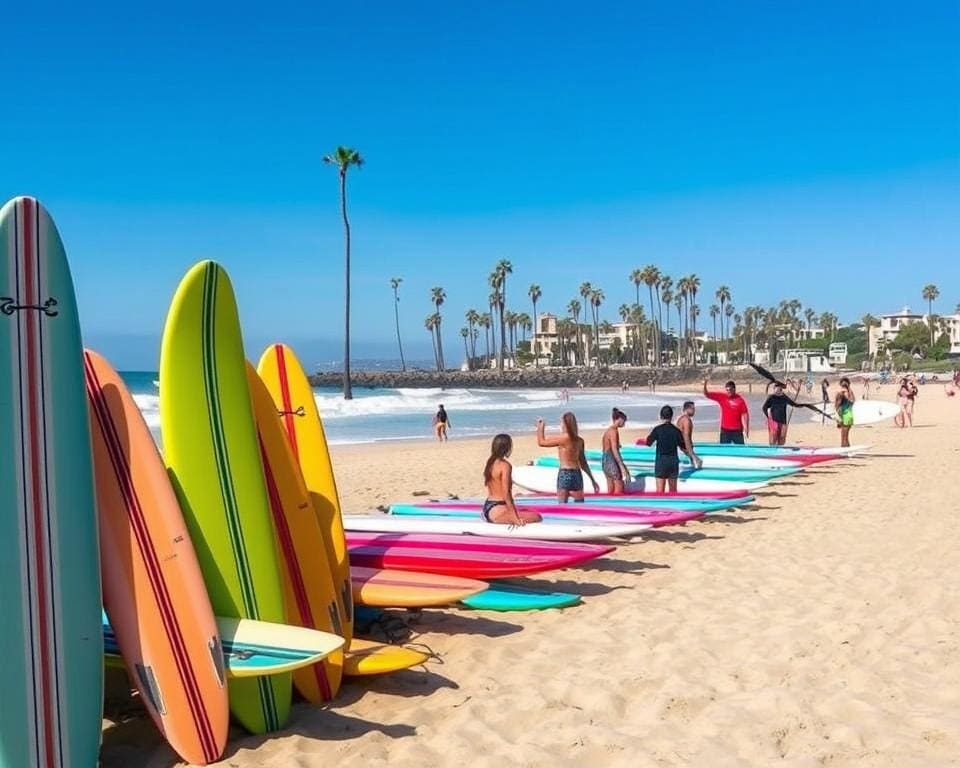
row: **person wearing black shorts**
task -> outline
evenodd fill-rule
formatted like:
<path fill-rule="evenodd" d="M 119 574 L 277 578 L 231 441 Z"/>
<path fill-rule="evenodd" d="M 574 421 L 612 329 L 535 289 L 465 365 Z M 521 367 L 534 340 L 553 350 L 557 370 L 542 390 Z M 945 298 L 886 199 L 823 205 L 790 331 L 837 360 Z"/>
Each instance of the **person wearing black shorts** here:
<path fill-rule="evenodd" d="M 673 410 L 671 406 L 667 405 L 660 410 L 661 423 L 653 429 L 646 439 L 646 446 L 656 445 L 656 454 L 654 474 L 656 479 L 657 493 L 663 493 L 667 487 L 671 493 L 676 493 L 680 466 L 677 450 L 681 450 L 693 460 L 690 450 L 686 444 L 682 432 L 672 423 L 673 415 Z"/>

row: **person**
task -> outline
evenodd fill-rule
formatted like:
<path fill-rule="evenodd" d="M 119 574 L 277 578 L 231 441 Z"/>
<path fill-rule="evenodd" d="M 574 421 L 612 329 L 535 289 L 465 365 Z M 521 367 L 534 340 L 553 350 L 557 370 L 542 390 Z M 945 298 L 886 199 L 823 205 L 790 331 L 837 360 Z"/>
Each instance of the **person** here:
<path fill-rule="evenodd" d="M 856 400 L 855 396 L 852 391 L 849 378 L 845 377 L 840 379 L 840 389 L 834 399 L 834 404 L 838 422 L 838 427 L 841 437 L 841 447 L 850 447 L 849 436 L 850 430 L 854 424 L 853 405 Z"/>
<path fill-rule="evenodd" d="M 680 430 L 672 423 L 673 415 L 673 410 L 671 406 L 665 404 L 660 411 L 661 423 L 653 429 L 646 439 L 646 445 L 651 446 L 656 445 L 656 455 L 654 473 L 656 480 L 657 492 L 662 493 L 667 489 L 672 493 L 676 493 L 678 484 L 679 466 L 678 449 L 684 451 L 692 462 L 694 458 L 686 444 Z"/>
<path fill-rule="evenodd" d="M 869 400 L 870 388 L 870 382 L 869 377 L 865 376 L 863 378 L 863 389 L 862 400 Z"/>
<path fill-rule="evenodd" d="M 814 380 L 812 374 L 808 373 L 805 379 L 805 385 L 806 393 L 808 397 L 812 395 L 813 388 L 814 384 Z"/>
<path fill-rule="evenodd" d="M 519 511 L 516 507 L 512 490 L 512 465 L 508 460 L 512 452 L 513 443 L 510 435 L 501 433 L 492 439 L 490 456 L 487 460 L 484 470 L 484 479 L 487 495 L 481 515 L 485 521 L 492 523 L 522 526 L 531 522 L 538 522 L 543 519 L 539 514 L 527 510 Z"/>
<path fill-rule="evenodd" d="M 719 443 L 724 444 L 744 444 L 745 438 L 749 438 L 749 409 L 746 402 L 736 391 L 736 385 L 734 381 L 727 381 L 725 385 L 725 393 L 708 391 L 708 379 L 703 380 L 703 395 L 719 404 L 721 413 Z"/>
<path fill-rule="evenodd" d="M 607 428 L 602 437 L 602 470 L 607 482 L 607 490 L 609 494 L 620 495 L 625 494 L 625 483 L 630 482 L 631 476 L 622 457 L 619 431 L 625 424 L 627 420 L 627 415 L 617 408 L 612 408 L 612 424 Z"/>
<path fill-rule="evenodd" d="M 683 436 L 685 444 L 692 458 L 693 466 L 698 469 L 703 467 L 703 461 L 696 455 L 695 450 L 693 437 L 694 425 L 693 418 L 696 412 L 695 403 L 689 399 L 683 403 L 681 416 L 677 420 L 677 426 Z"/>
<path fill-rule="evenodd" d="M 829 391 L 829 382 L 826 378 L 821 381 L 821 399 L 824 412 L 825 411 L 830 402 Z M 827 417 L 826 416 L 822 416 L 822 425 Z"/>
<path fill-rule="evenodd" d="M 564 387 L 561 392 L 560 397 L 560 402 L 565 403 L 569 402 L 569 393 L 566 387 Z"/>
<path fill-rule="evenodd" d="M 584 502 L 584 489 L 582 472 L 586 473 L 592 484 L 595 493 L 599 493 L 599 486 L 594 477 L 585 456 L 585 447 L 583 439 L 579 436 L 577 423 L 575 415 L 568 411 L 563 414 L 561 419 L 562 435 L 548 438 L 545 433 L 545 425 L 542 418 L 537 418 L 537 442 L 539 447 L 557 447 L 559 457 L 559 468 L 557 476 L 557 497 L 559 503 L 566 503 L 571 496 L 575 502 Z"/>
<path fill-rule="evenodd" d="M 897 403 L 900 409 L 894 419 L 894 423 L 901 428 L 912 426 L 912 413 L 910 396 L 911 390 L 907 378 L 903 377 L 899 382 L 897 394 Z"/>
<path fill-rule="evenodd" d="M 776 380 L 773 384 L 773 393 L 768 396 L 761 409 L 767 420 L 770 446 L 785 445 L 789 420 L 787 410 L 788 406 L 798 407 L 795 400 L 784 394 L 785 384 Z"/>
<path fill-rule="evenodd" d="M 440 403 L 438 411 L 434 416 L 433 423 L 437 439 L 442 442 L 448 440 L 447 431 L 451 425 L 448 414 L 445 410 L 444 405 Z"/>

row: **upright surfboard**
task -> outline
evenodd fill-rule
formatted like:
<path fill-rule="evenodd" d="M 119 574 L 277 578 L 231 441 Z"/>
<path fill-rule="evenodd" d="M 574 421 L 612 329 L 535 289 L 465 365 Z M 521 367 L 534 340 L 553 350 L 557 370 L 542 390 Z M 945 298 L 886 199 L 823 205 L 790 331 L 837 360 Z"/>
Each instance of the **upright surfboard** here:
<path fill-rule="evenodd" d="M 271 394 L 294 454 L 298 461 L 315 510 L 320 520 L 325 548 L 342 608 L 343 636 L 349 641 L 353 634 L 353 612 L 352 591 L 346 545 L 339 501 L 330 455 L 318 409 L 307 376 L 292 350 L 284 344 L 274 344 L 265 350 L 258 364 L 258 372 Z"/>
<path fill-rule="evenodd" d="M 287 622 L 298 626 L 328 631 L 342 636 L 344 622 L 320 525 L 302 476 L 277 415 L 277 410 L 268 390 L 252 366 L 247 364 L 247 374 L 275 530 L 279 549 L 284 588 Z M 320 663 L 294 673 L 294 684 L 306 700 L 317 703 L 327 701 L 336 695 L 341 685 L 344 655 L 341 649 Z"/>
<path fill-rule="evenodd" d="M 93 444 L 101 552 L 103 602 L 121 653 L 149 713 L 173 749 L 189 763 L 205 764 L 218 760 L 226 744 L 229 716 L 221 641 L 197 558 L 165 467 L 144 418 L 124 382 L 104 358 L 88 349 L 83 356 Z"/>
<path fill-rule="evenodd" d="M 4 606 L 0 643 L 0 768 L 53 768 L 59 766 L 92 766 L 97 764 L 102 721 L 102 640 L 100 634 L 100 588 L 97 528 L 89 427 L 83 381 L 83 356 L 74 290 L 63 244 L 47 211 L 32 197 L 18 197 L 0 208 L 0 505 L 0 605 Z"/>
<path fill-rule="evenodd" d="M 198 557 L 215 615 L 285 623 L 283 594 L 270 511 L 250 397 L 237 308 L 229 278 L 221 266 L 207 260 L 192 267 L 181 282 L 171 304 L 163 335 L 160 366 L 161 427 L 165 458 Z M 292 675 L 280 675 L 232 681 L 229 687 L 230 710 L 243 726 L 255 734 L 279 729 L 286 722 L 291 701 Z"/>

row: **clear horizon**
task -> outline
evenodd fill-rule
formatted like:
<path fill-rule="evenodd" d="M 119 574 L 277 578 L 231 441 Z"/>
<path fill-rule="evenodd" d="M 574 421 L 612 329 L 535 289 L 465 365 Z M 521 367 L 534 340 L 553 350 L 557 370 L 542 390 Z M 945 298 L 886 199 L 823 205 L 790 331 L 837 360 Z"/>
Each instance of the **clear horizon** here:
<path fill-rule="evenodd" d="M 709 329 L 714 289 L 726 283 L 737 309 L 795 298 L 846 323 L 906 306 L 926 312 L 920 289 L 929 282 L 941 288 L 935 311 L 951 313 L 960 301 L 960 6 L 934 2 L 913 6 L 810 3 L 796 9 L 749 2 L 732 10 L 693 2 L 660 7 L 623 4 L 586 17 L 570 7 L 533 3 L 510 9 L 373 4 L 354 33 L 330 32 L 335 6 L 272 8 L 269 15 L 233 5 L 196 7 L 187 26 L 176 13 L 144 15 L 118 3 L 41 15 L 41 9 L 16 5 L 5 16 L 9 34 L 0 58 L 15 75 L 5 92 L 9 118 L 0 124 L 0 197 L 34 194 L 50 208 L 71 256 L 86 341 L 125 369 L 155 370 L 166 307 L 185 269 L 202 257 L 220 260 L 234 281 L 248 348 L 253 352 L 276 338 L 307 346 L 310 363 L 342 358 L 343 251 L 336 174 L 319 159 L 340 143 L 359 149 L 367 163 L 349 177 L 354 269 L 353 353 L 357 358 L 396 357 L 390 277 L 402 277 L 400 311 L 405 350 L 412 359 L 432 356 L 424 325 L 432 285 L 445 287 L 444 344 L 449 363 L 463 356 L 459 331 L 467 308 L 486 309 L 487 275 L 501 257 L 512 261 L 506 308 L 533 314 L 526 288 L 537 282 L 544 292 L 537 309 L 562 315 L 584 280 L 605 291 L 601 315 L 615 322 L 619 305 L 636 301 L 628 273 L 651 263 L 674 278 L 695 272 L 701 279 L 701 327 Z M 41 56 L 34 45 L 39 28 L 45 37 Z"/>

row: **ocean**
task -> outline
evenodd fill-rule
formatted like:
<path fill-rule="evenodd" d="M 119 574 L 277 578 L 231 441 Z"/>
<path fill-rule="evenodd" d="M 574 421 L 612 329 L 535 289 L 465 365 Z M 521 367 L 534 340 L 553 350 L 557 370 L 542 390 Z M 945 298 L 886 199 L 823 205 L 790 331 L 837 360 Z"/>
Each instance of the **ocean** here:
<path fill-rule="evenodd" d="M 355 388 L 353 401 L 344 401 L 340 390 L 316 387 L 314 394 L 330 444 L 354 444 L 396 440 L 433 439 L 432 418 L 439 404 L 444 404 L 450 418 L 450 438 L 491 436 L 499 432 L 517 434 L 534 432 L 537 417 L 543 417 L 550 430 L 558 430 L 561 414 L 568 409 L 574 411 L 582 429 L 599 429 L 609 424 L 611 407 L 618 407 L 628 415 L 627 430 L 646 429 L 658 423 L 660 407 L 668 403 L 678 413 L 683 400 L 693 399 L 698 405 L 698 426 L 717 426 L 718 410 L 715 404 L 696 394 L 673 391 L 653 394 L 642 390 L 621 393 L 569 390 L 569 403 L 562 403 L 560 390 L 532 389 L 414 388 L 380 389 Z M 158 376 L 157 372 L 121 372 L 159 445 L 160 429 Z"/>

